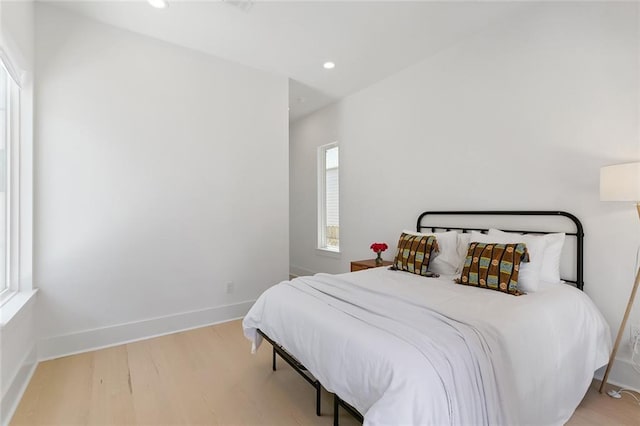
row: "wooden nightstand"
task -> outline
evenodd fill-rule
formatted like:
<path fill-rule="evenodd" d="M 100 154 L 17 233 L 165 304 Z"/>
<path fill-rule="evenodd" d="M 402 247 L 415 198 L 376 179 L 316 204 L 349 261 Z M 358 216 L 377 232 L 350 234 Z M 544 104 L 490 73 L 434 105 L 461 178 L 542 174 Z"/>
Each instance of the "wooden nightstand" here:
<path fill-rule="evenodd" d="M 379 267 L 389 266 L 394 263 L 390 261 L 383 261 L 382 265 L 376 265 L 375 259 L 366 259 L 368 260 L 351 261 L 351 272 L 362 270 Z"/>

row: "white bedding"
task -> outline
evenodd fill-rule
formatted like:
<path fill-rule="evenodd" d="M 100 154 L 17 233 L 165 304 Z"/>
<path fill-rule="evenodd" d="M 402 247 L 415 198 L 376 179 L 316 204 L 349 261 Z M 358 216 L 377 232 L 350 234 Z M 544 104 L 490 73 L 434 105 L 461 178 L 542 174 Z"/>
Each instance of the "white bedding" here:
<path fill-rule="evenodd" d="M 567 285 L 548 286 L 545 290 L 517 297 L 493 291 L 453 284 L 452 277 L 428 278 L 384 268 L 377 268 L 340 275 L 319 274 L 283 282 L 267 290 L 256 302 L 243 321 L 245 335 L 258 347 L 262 340 L 255 330 L 260 329 L 301 361 L 328 391 L 336 393 L 362 413 L 366 424 L 435 424 L 439 425 L 500 424 L 563 424 L 572 414 L 587 390 L 595 370 L 607 362 L 611 342 L 608 326 L 589 298 L 582 292 Z"/>

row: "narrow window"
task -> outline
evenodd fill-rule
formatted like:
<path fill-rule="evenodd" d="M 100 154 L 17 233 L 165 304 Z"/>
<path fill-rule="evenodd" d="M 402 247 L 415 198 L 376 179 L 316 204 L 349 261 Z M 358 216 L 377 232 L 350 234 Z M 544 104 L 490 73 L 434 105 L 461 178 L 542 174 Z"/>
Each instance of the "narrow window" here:
<path fill-rule="evenodd" d="M 18 114 L 19 110 L 19 88 L 0 61 L 0 301 L 12 290 L 10 275 L 10 271 L 12 243 L 12 235 L 10 231 L 13 224 L 13 202 L 18 194 L 13 194 L 12 188 L 16 188 L 17 182 L 11 177 L 16 175 L 13 162 L 17 155 L 17 151 L 19 120 Z"/>
<path fill-rule="evenodd" d="M 338 252 L 340 247 L 339 240 L 339 148 L 336 142 L 328 145 L 321 146 L 318 150 L 318 248 Z"/>

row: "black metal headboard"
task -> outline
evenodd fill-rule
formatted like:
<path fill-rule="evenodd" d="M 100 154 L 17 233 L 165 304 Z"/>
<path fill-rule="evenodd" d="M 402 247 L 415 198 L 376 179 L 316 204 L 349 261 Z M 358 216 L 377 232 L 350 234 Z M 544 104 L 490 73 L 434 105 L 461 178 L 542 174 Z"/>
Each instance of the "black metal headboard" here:
<path fill-rule="evenodd" d="M 560 216 L 565 217 L 571 220 L 575 226 L 575 232 L 564 232 L 567 236 L 571 236 L 577 238 L 576 249 L 576 280 L 564 279 L 564 281 L 575 284 L 578 289 L 583 290 L 584 283 L 583 276 L 583 266 L 584 234 L 583 227 L 579 219 L 572 214 L 562 211 L 426 211 L 419 215 L 417 222 L 416 230 L 420 232 L 426 229 L 430 229 L 432 233 L 438 230 L 444 230 L 448 231 L 455 230 L 465 233 L 473 230 L 487 233 L 488 229 L 473 227 L 458 227 L 444 226 L 434 223 L 424 224 L 426 216 L 535 216 Z M 513 230 L 499 228 L 507 232 L 511 232 L 535 234 L 547 234 L 555 232 L 563 232 L 565 231 L 543 231 L 531 229 L 523 230 L 519 229 Z"/>

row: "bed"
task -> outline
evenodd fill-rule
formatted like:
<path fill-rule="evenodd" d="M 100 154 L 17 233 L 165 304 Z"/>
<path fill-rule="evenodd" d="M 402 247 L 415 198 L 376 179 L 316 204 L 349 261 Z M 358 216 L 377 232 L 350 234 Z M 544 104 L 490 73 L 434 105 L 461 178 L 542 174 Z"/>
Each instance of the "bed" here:
<path fill-rule="evenodd" d="M 319 391 L 320 385 L 336 395 L 335 401 L 363 420 L 366 425 L 465 424 L 562 424 L 569 419 L 591 383 L 594 371 L 607 362 L 611 343 L 609 327 L 590 299 L 582 291 L 582 226 L 574 216 L 564 212 L 425 212 L 419 216 L 416 229 L 423 232 L 489 230 L 478 226 L 443 226 L 427 221 L 436 216 L 459 217 L 556 216 L 570 220 L 575 228 L 565 234 L 573 239 L 573 275 L 565 284 L 541 283 L 538 290 L 518 297 L 500 292 L 453 283 L 453 274 L 430 278 L 405 272 L 379 268 L 337 275 L 319 274 L 312 277 L 301 277 L 275 285 L 260 296 L 243 321 L 244 332 L 256 351 L 266 338 L 274 347 L 274 369 L 276 351 Z M 529 229 L 506 227 L 513 232 L 533 232 Z M 320 414 L 319 397 L 316 408 Z M 541 234 L 552 231 L 534 231 Z"/>

